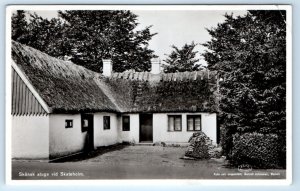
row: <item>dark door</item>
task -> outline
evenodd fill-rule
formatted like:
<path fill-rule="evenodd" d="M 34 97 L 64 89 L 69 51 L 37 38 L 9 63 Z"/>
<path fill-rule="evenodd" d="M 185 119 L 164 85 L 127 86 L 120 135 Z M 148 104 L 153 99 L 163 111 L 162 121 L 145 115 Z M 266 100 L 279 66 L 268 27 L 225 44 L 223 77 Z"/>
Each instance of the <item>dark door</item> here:
<path fill-rule="evenodd" d="M 153 142 L 153 115 L 151 114 L 140 114 L 140 142 Z"/>
<path fill-rule="evenodd" d="M 94 126 L 93 121 L 94 117 L 93 114 L 83 114 L 81 115 L 82 127 L 82 132 L 87 132 L 85 141 L 85 145 L 84 147 L 85 151 L 89 151 L 94 149 Z"/>

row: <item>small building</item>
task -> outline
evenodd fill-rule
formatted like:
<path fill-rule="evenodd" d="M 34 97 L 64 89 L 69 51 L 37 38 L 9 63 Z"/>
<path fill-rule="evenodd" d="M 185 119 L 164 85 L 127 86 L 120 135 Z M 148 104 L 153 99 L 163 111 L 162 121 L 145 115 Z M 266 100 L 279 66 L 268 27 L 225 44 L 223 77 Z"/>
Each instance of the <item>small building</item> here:
<path fill-rule="evenodd" d="M 202 131 L 208 135 L 213 142 L 217 143 L 217 105 L 218 81 L 216 72 L 205 71 L 172 73 L 160 73 L 159 61 L 152 61 L 152 72 L 141 72 L 127 71 L 120 73 L 113 73 L 110 60 L 103 60 L 103 74 L 94 72 L 68 61 L 59 60 L 33 48 L 12 41 L 11 81 L 12 149 L 12 157 L 20 159 L 52 159 L 84 151 L 92 150 L 98 147 L 111 145 L 124 142 L 141 143 L 153 143 L 157 142 L 176 143 L 187 143 L 193 132 Z"/>

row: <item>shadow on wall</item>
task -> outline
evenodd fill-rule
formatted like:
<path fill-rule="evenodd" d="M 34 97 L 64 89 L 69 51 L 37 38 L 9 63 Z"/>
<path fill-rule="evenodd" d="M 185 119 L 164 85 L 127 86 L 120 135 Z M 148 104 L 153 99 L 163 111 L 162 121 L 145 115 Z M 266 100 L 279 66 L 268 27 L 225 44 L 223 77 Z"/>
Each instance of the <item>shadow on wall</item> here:
<path fill-rule="evenodd" d="M 94 150 L 92 143 L 91 137 L 92 138 L 90 134 L 91 133 L 87 133 L 85 137 L 83 151 L 83 153 L 89 153 L 89 152 Z"/>

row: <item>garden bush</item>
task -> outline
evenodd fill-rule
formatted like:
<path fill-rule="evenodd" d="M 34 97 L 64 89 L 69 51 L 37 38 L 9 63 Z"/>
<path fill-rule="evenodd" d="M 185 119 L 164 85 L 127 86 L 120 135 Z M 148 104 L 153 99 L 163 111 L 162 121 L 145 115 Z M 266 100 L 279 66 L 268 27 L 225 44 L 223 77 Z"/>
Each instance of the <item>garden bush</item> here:
<path fill-rule="evenodd" d="M 197 159 L 203 159 L 216 158 L 220 158 L 221 156 L 222 148 L 220 147 L 215 147 L 217 146 L 213 144 L 211 139 L 203 132 L 196 132 L 190 137 L 189 142 L 190 143 L 185 153 L 185 157 Z"/>
<path fill-rule="evenodd" d="M 269 134 L 251 133 L 239 134 L 237 133 L 233 135 L 233 146 L 231 156 L 231 163 L 236 166 L 244 164 L 248 164 L 255 168 L 278 168 L 283 167 L 282 162 L 282 146 L 279 139 L 278 135 L 274 134 Z"/>

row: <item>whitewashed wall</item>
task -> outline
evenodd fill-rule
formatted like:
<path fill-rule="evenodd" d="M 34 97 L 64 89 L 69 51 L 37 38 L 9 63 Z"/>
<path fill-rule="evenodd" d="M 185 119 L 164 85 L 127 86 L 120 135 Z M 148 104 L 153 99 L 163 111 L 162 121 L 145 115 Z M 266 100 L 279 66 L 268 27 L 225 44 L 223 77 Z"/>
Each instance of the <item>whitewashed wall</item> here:
<path fill-rule="evenodd" d="M 119 118 L 119 136 L 120 142 L 124 142 L 139 143 L 139 114 L 125 114 L 121 116 L 129 116 L 130 118 L 130 131 L 123 131 L 122 128 L 122 117 Z"/>
<path fill-rule="evenodd" d="M 94 115 L 94 145 L 95 147 L 112 145 L 118 143 L 119 141 L 118 136 L 118 132 L 119 122 L 117 118 L 117 114 L 111 113 L 97 113 L 95 114 Z M 103 130 L 103 116 L 110 116 L 110 129 Z"/>
<path fill-rule="evenodd" d="M 168 143 L 187 143 L 190 138 L 194 132 L 192 131 L 187 131 L 187 115 L 201 115 L 201 123 L 202 130 L 206 135 L 210 137 L 214 143 L 216 143 L 217 137 L 217 133 L 216 114 L 214 113 L 157 113 L 153 113 L 153 142 L 162 141 Z M 130 117 L 130 131 L 122 131 L 122 117 L 118 117 L 119 123 L 118 124 L 119 134 L 119 138 L 120 142 L 126 141 L 127 142 L 132 142 L 139 143 L 139 114 L 125 114 Z M 172 132 L 168 131 L 168 115 L 177 115 L 182 114 L 182 131 Z"/>
<path fill-rule="evenodd" d="M 39 116 L 35 116 L 29 115 L 31 116 L 12 116 L 12 154 L 12 158 L 38 159 L 48 159 L 49 155 L 49 115 Z"/>
<path fill-rule="evenodd" d="M 80 114 L 73 115 L 69 114 L 53 114 L 45 116 L 12 116 L 12 158 L 23 158 L 36 159 L 49 158 L 49 153 L 51 157 L 58 157 L 82 151 L 84 147 L 86 139 L 86 132 L 81 132 L 81 118 Z M 130 131 L 122 131 L 122 117 L 112 113 L 96 113 L 94 116 L 94 145 L 95 147 L 111 145 L 122 141 L 139 143 L 139 114 L 127 114 L 130 118 Z M 189 115 L 201 114 L 202 130 L 208 136 L 216 143 L 217 131 L 216 114 L 202 113 L 182 113 L 182 131 L 176 132 L 168 132 L 168 115 L 172 115 L 172 113 L 155 113 L 153 116 L 153 142 L 161 141 L 169 143 L 183 143 L 188 141 L 193 132 L 187 132 L 187 125 L 186 116 Z M 107 130 L 103 130 L 103 116 L 110 116 L 111 129 Z M 73 119 L 73 128 L 65 128 L 65 119 Z"/>
<path fill-rule="evenodd" d="M 63 156 L 82 151 L 84 147 L 86 135 L 87 132 L 81 132 L 81 115 L 79 114 L 71 115 L 73 114 L 51 114 L 50 117 L 50 132 L 49 136 L 50 142 L 50 153 L 51 157 L 56 157 Z M 73 127 L 71 128 L 65 128 L 65 119 L 69 119 L 73 120 Z"/>
<path fill-rule="evenodd" d="M 216 113 L 208 114 L 210 113 L 203 113 L 202 116 L 202 131 L 215 143 L 217 143 L 217 117 Z"/>
<path fill-rule="evenodd" d="M 166 113 L 162 114 L 153 114 L 153 142 L 161 141 L 166 142 L 175 142 L 182 143 L 187 142 L 194 132 L 192 131 L 187 131 L 187 115 L 196 115 L 201 114 L 201 121 L 202 131 L 215 143 L 216 143 L 217 129 L 216 118 L 216 114 L 202 113 L 182 113 L 181 112 L 182 120 L 182 131 L 178 131 L 172 132 L 168 131 L 168 115 L 172 115 L 172 113 L 164 114 Z M 181 114 L 177 113 L 173 115 L 176 115 Z"/>

